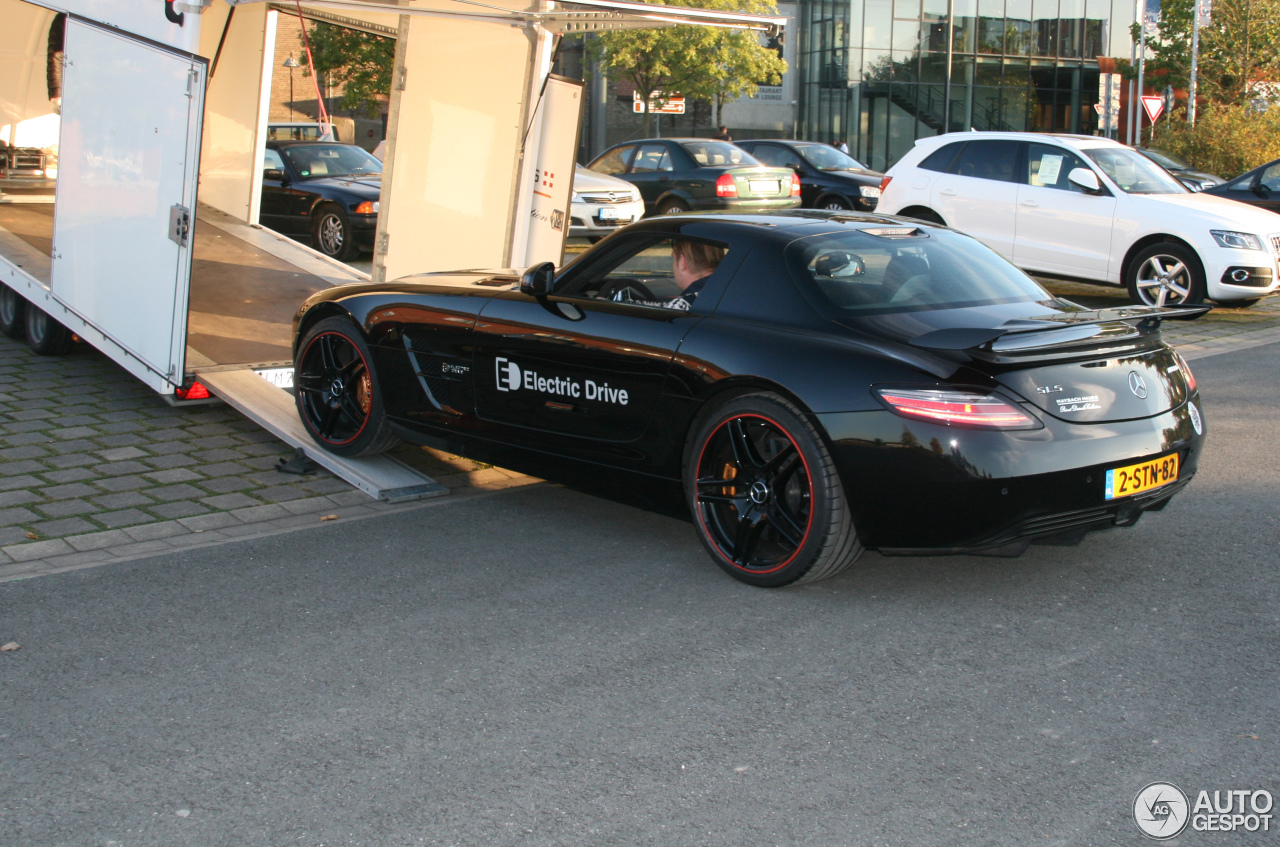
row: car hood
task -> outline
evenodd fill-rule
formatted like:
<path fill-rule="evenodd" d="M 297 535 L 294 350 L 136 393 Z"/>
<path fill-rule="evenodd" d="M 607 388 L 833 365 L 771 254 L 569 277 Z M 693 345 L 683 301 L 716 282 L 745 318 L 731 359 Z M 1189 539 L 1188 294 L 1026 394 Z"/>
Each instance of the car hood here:
<path fill-rule="evenodd" d="M 595 172 L 577 165 L 574 173 L 573 190 L 577 192 L 615 192 L 631 195 L 635 192 L 632 184 L 624 180 L 608 175 Z"/>
<path fill-rule="evenodd" d="M 1145 195 L 1138 194 L 1126 195 L 1132 200 L 1148 206 L 1153 215 L 1162 215 L 1161 208 L 1176 206 L 1180 210 L 1177 214 L 1184 218 L 1189 213 L 1208 227 L 1237 230 L 1263 235 L 1280 230 L 1275 219 L 1275 214 L 1228 198 L 1198 192 L 1185 194 Z"/>
<path fill-rule="evenodd" d="M 306 186 L 317 187 L 326 187 L 344 190 L 364 199 L 373 200 L 378 200 L 381 190 L 381 174 L 372 174 L 351 177 L 341 176 L 312 178 L 304 180 L 301 184 Z"/>

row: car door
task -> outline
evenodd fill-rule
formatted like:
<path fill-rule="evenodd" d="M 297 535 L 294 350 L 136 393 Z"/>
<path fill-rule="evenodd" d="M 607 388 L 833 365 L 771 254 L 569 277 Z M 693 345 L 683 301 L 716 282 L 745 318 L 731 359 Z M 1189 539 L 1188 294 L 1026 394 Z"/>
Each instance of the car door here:
<path fill-rule="evenodd" d="M 1065 148 L 1049 144 L 1029 143 L 1017 192 L 1017 213 L 1014 263 L 1025 269 L 1096 279 L 1105 279 L 1110 261 L 1112 232 L 1117 199 L 1104 185 L 1098 193 L 1091 193 L 1069 181 L 1068 175 L 1075 167 L 1092 170 L 1082 157 Z"/>
<path fill-rule="evenodd" d="M 983 139 L 968 142 L 947 171 L 933 182 L 930 204 L 940 214 L 947 225 L 973 236 L 1005 257 L 1012 259 L 1014 252 L 1019 165 L 1025 144 L 1016 141 Z"/>
<path fill-rule="evenodd" d="M 278 232 L 292 232 L 294 227 L 291 212 L 291 192 L 284 186 L 289 180 L 286 165 L 278 151 L 267 147 L 263 152 L 263 170 L 262 191 L 259 218 L 260 224 Z M 272 178 L 268 178 L 268 173 L 272 173 Z M 283 175 L 284 179 L 276 178 Z"/>
<path fill-rule="evenodd" d="M 652 212 L 658 200 L 673 187 L 674 166 L 672 155 L 665 142 L 652 142 L 639 145 L 627 176 L 628 180 L 637 186 L 646 205 L 647 212 Z"/>
<path fill-rule="evenodd" d="M 638 233 L 623 237 L 584 268 L 571 268 L 549 295 L 538 298 L 514 290 L 485 303 L 474 331 L 475 403 L 478 418 L 493 436 L 528 444 L 531 429 L 569 440 L 534 442 L 587 453 L 620 452 L 607 446 L 637 440 L 650 421 L 679 343 L 716 301 L 732 268 L 722 261 L 689 311 L 662 307 L 661 301 L 679 292 L 672 275 L 670 238 L 661 233 Z M 609 299 L 625 292 L 645 300 L 648 305 Z"/>

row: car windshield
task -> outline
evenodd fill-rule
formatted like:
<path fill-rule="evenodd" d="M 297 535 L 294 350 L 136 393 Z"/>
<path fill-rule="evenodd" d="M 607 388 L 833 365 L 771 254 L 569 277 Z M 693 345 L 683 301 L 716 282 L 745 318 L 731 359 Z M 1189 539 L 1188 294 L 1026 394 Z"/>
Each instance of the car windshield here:
<path fill-rule="evenodd" d="M 857 169 L 866 171 L 866 167 L 848 155 L 835 148 L 817 143 L 796 145 L 797 148 L 813 166 L 823 171 Z"/>
<path fill-rule="evenodd" d="M 325 177 L 376 174 L 381 174 L 383 163 L 358 146 L 345 144 L 310 144 L 283 148 L 281 152 L 302 179 Z"/>
<path fill-rule="evenodd" d="M 798 239 L 785 249 L 787 267 L 804 292 L 821 312 L 833 318 L 1052 300 L 1052 296 L 1023 272 L 974 239 L 949 231 L 890 225 Z"/>
<path fill-rule="evenodd" d="M 1097 164 L 1102 171 L 1126 193 L 1135 194 L 1164 194 L 1189 193 L 1183 184 L 1160 166 L 1131 148 L 1107 147 L 1084 148 L 1084 153 Z"/>
<path fill-rule="evenodd" d="M 735 166 L 760 166 L 759 162 L 744 150 L 728 142 L 708 140 L 702 141 L 683 142 L 681 146 L 685 149 L 700 167 Z"/>
<path fill-rule="evenodd" d="M 1170 155 L 1157 150 L 1148 149 L 1143 151 L 1151 159 L 1162 166 L 1169 169 L 1189 169 L 1190 165 L 1184 161 Z"/>

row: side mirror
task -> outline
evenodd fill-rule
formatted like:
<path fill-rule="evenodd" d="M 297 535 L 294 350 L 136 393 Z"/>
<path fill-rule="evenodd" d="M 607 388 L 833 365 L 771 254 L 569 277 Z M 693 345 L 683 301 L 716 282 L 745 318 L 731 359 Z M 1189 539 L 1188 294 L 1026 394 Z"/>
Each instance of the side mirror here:
<path fill-rule="evenodd" d="M 1068 175 L 1069 182 L 1084 189 L 1089 192 L 1096 192 L 1100 190 L 1101 184 L 1096 174 L 1089 168 L 1078 167 L 1071 170 Z"/>
<path fill-rule="evenodd" d="M 545 262 L 528 269 L 522 276 L 520 282 L 520 292 L 539 298 L 544 297 L 551 291 L 555 275 L 555 268 L 552 262 Z"/>
<path fill-rule="evenodd" d="M 285 172 L 281 169 L 265 169 L 263 173 L 263 179 L 283 182 L 288 181 Z"/>

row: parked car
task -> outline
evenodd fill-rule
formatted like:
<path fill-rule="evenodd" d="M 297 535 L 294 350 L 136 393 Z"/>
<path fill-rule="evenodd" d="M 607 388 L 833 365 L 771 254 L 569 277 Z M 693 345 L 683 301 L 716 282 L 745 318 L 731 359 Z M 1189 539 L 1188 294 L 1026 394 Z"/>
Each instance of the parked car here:
<path fill-rule="evenodd" d="M 1206 189 L 1206 193 L 1234 200 L 1276 213 L 1280 213 L 1280 158 L 1250 171 L 1221 185 Z"/>
<path fill-rule="evenodd" d="M 640 190 L 648 215 L 708 210 L 769 211 L 800 206 L 800 180 L 791 169 L 766 167 L 742 149 L 729 142 L 698 138 L 670 138 L 627 142 L 610 148 L 588 165 L 590 170 L 620 178 L 633 184 Z"/>
<path fill-rule="evenodd" d="M 1247 306 L 1280 287 L 1275 271 L 1280 250 L 1280 221 L 1265 212 L 1206 193 L 1191 193 L 1168 172 L 1132 148 L 1104 138 L 1030 133 L 968 132 L 923 139 L 888 171 L 878 211 L 943 223 L 974 236 L 1028 272 L 1127 287 L 1132 302 L 1153 305 L 1196 304 L 1208 297 L 1224 305 Z"/>
<path fill-rule="evenodd" d="M 596 242 L 621 226 L 637 221 L 644 215 L 645 209 L 639 189 L 624 180 L 592 171 L 576 164 L 572 192 L 570 237 L 585 237 Z"/>
<path fill-rule="evenodd" d="M 357 145 L 326 142 L 267 142 L 264 152 L 260 221 L 262 225 L 300 240 L 310 239 L 319 252 L 340 260 L 355 258 L 361 249 L 372 250 L 374 239 L 381 186 L 382 163 Z"/>
<path fill-rule="evenodd" d="M 826 578 L 848 568 L 865 548 L 893 554 L 1021 553 L 1035 539 L 1072 544 L 1093 530 L 1132 525 L 1147 511 L 1160 511 L 1194 476 L 1207 426 L 1192 372 L 1161 339 L 1160 321 L 1197 317 L 1208 307 L 1090 311 L 1055 297 L 977 241 L 944 228 L 875 215 L 794 210 L 771 215 L 693 214 L 650 219 L 624 228 L 556 273 L 549 262 L 526 271 L 457 271 L 331 288 L 309 297 L 293 318 L 296 403 L 302 423 L 322 449 L 343 456 L 388 451 L 399 441 L 448 444 L 463 455 L 563 481 L 632 492 L 664 510 L 688 509 L 693 529 L 714 561 L 736 579 L 765 588 Z"/>
<path fill-rule="evenodd" d="M 1191 191 L 1200 191 L 1222 184 L 1227 181 L 1219 176 L 1198 170 L 1176 156 L 1157 149 L 1140 147 L 1135 149 L 1170 172 Z"/>
<path fill-rule="evenodd" d="M 868 168 L 848 155 L 829 145 L 813 142 L 770 139 L 734 142 L 763 163 L 770 166 L 791 168 L 800 177 L 802 207 L 842 210 L 874 211 L 877 206 L 883 174 Z"/>

